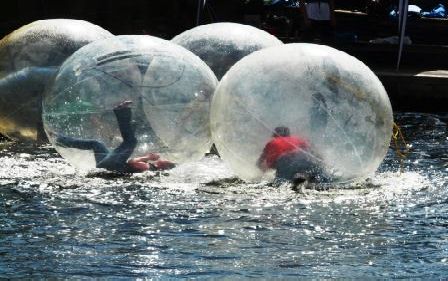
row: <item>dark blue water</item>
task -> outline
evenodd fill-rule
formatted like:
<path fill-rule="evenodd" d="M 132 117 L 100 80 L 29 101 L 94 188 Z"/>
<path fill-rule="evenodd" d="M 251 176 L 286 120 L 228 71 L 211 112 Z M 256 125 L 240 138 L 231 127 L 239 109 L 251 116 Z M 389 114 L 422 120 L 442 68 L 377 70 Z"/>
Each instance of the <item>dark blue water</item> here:
<path fill-rule="evenodd" d="M 116 178 L 108 174 L 94 174 L 80 175 L 49 147 L 11 146 L 0 151 L 0 278 L 81 278 L 85 277 L 116 278 L 138 277 L 159 279 L 176 278 L 280 278 L 297 277 L 320 278 L 446 278 L 448 274 L 448 156 L 447 114 L 434 115 L 410 113 L 402 113 L 395 116 L 412 148 L 404 165 L 404 173 L 399 173 L 399 162 L 391 151 L 377 174 L 367 181 L 347 186 L 335 186 L 323 191 L 308 189 L 304 194 L 293 191 L 288 186 L 274 187 L 268 183 L 248 184 L 237 180 L 218 158 L 206 158 L 200 162 L 179 167 L 168 174 L 147 173 L 124 178 Z"/>

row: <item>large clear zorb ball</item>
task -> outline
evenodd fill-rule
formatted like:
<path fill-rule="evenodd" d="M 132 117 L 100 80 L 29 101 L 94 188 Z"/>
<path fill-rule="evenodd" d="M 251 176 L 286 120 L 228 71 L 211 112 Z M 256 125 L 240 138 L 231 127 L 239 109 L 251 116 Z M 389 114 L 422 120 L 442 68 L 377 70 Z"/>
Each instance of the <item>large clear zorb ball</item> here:
<path fill-rule="evenodd" d="M 141 156 L 150 152 L 159 154 L 162 158 L 175 162 L 193 161 L 203 156 L 210 144 L 209 115 L 210 100 L 217 84 L 217 80 L 210 68 L 196 56 L 184 48 L 165 40 L 149 36 L 118 36 L 113 38 L 94 42 L 78 50 L 62 65 L 53 85 L 46 94 L 43 103 L 43 118 L 45 129 L 50 140 L 61 155 L 78 168 L 94 168 L 96 163 L 91 149 L 76 148 L 68 142 L 61 141 L 61 137 L 79 140 L 94 140 L 100 142 L 110 150 L 117 148 L 123 141 L 123 136 L 120 131 L 113 111 L 114 107 L 124 101 L 132 101 L 132 125 L 138 142 L 132 156 Z"/>
<path fill-rule="evenodd" d="M 229 68 L 242 58 L 255 51 L 272 46 L 277 46 L 283 44 L 280 40 L 266 32 L 252 26 L 235 23 L 214 23 L 212 24 L 198 26 L 182 33 L 173 38 L 172 42 L 179 44 L 197 55 L 206 62 L 214 72 L 218 79 L 221 79 L 223 75 L 227 72 Z"/>
<path fill-rule="evenodd" d="M 291 134 L 304 138 L 310 143 L 312 156 L 333 181 L 350 181 L 367 177 L 375 171 L 385 157 L 390 141 L 393 123 L 391 104 L 382 84 L 372 71 L 360 61 L 350 55 L 327 46 L 308 44 L 288 44 L 255 52 L 243 59 L 230 69 L 219 85 L 215 93 L 211 110 L 211 126 L 213 139 L 222 157 L 244 180 L 260 179 L 263 175 L 256 163 L 266 144 L 270 140 L 275 128 L 281 126 L 289 127 Z"/>
<path fill-rule="evenodd" d="M 81 47 L 96 40 L 114 36 L 111 33 L 96 25 L 82 20 L 57 19 L 39 20 L 19 28 L 3 38 L 0 42 L 0 132 L 14 138 L 35 140 L 38 136 L 38 132 L 42 132 L 41 109 L 41 100 L 44 89 L 52 80 L 59 66 L 63 63 L 65 59 Z"/>

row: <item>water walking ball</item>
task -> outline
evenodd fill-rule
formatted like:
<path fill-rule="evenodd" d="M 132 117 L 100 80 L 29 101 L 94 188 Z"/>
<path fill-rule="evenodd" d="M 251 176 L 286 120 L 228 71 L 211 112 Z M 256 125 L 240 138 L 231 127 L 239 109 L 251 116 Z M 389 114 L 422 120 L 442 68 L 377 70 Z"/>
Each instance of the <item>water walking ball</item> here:
<path fill-rule="evenodd" d="M 138 142 L 132 157 L 143 155 L 150 152 L 157 153 L 164 159 L 179 163 L 191 160 L 196 160 L 203 156 L 210 146 L 211 139 L 209 125 L 209 113 L 210 101 L 218 81 L 208 66 L 191 52 L 182 47 L 165 40 L 150 36 L 136 35 L 134 36 L 120 36 L 94 42 L 80 49 L 65 61 L 55 79 L 54 85 L 46 92 L 43 103 L 43 116 L 44 126 L 51 143 L 55 145 L 57 151 L 73 165 L 79 168 L 92 168 L 96 165 L 92 152 L 82 148 L 76 148 L 62 140 L 67 137 L 79 140 L 92 140 L 99 141 L 111 150 L 117 148 L 123 141 L 113 109 L 117 105 L 124 101 L 132 101 L 132 127 Z"/>
<path fill-rule="evenodd" d="M 385 157 L 391 137 L 393 121 L 391 105 L 385 89 L 374 73 L 360 61 L 350 55 L 327 46 L 299 43 L 270 48 L 256 52 L 244 58 L 232 67 L 217 87 L 212 103 L 211 112 L 211 126 L 213 139 L 222 157 L 241 178 L 251 180 L 272 176 L 273 174 L 263 174 L 256 164 L 266 144 L 271 138 L 276 127 L 288 127 L 293 135 L 297 135 L 309 141 L 311 148 L 309 154 L 334 181 L 350 181 L 367 177 L 375 171 Z"/>
<path fill-rule="evenodd" d="M 173 38 L 172 42 L 181 45 L 199 56 L 214 72 L 218 79 L 222 78 L 229 68 L 242 58 L 255 51 L 272 46 L 277 46 L 283 44 L 280 40 L 266 32 L 252 26 L 235 23 L 212 23 L 214 24 L 202 25 L 186 31 Z"/>
<path fill-rule="evenodd" d="M 52 80 L 59 66 L 63 63 L 65 59 L 81 47 L 96 40 L 114 36 L 112 34 L 98 26 L 82 20 L 57 19 L 39 20 L 19 28 L 3 38 L 0 42 L 0 132 L 14 138 L 36 140 L 39 132 L 43 132 L 41 117 L 41 100 L 44 89 Z"/>

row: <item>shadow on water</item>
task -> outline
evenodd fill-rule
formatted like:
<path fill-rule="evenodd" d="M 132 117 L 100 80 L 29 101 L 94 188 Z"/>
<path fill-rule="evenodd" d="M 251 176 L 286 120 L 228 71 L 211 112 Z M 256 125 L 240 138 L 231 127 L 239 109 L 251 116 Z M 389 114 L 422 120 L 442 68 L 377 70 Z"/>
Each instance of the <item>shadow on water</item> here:
<path fill-rule="evenodd" d="M 0 278 L 48 277 L 53 278 L 113 277 L 188 278 L 245 278 L 249 277 L 280 278 L 296 277 L 341 278 L 374 277 L 379 278 L 444 278 L 448 264 L 448 199 L 447 184 L 448 142 L 447 127 L 448 115 L 401 113 L 395 117 L 413 149 L 404 164 L 404 173 L 399 172 L 400 163 L 391 150 L 378 172 L 365 182 L 348 185 L 306 189 L 302 192 L 296 192 L 286 185 L 276 186 L 269 183 L 246 183 L 238 179 L 218 158 L 208 157 L 196 163 L 181 165 L 168 173 L 147 173 L 123 176 L 101 171 L 80 174 L 70 166 L 50 146 L 12 145 L 0 151 Z"/>

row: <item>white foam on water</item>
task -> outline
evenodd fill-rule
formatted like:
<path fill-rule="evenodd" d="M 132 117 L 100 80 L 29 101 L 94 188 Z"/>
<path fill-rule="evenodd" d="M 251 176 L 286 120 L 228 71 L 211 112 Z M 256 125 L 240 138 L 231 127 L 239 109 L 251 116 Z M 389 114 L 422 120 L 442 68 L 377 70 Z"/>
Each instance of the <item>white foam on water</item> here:
<path fill-rule="evenodd" d="M 335 203 L 341 205 L 354 203 L 372 206 L 374 202 L 400 204 L 407 201 L 412 202 L 420 198 L 422 193 L 428 196 L 443 196 L 448 176 L 443 173 L 430 175 L 424 171 L 409 171 L 402 173 L 395 171 L 390 171 L 378 173 L 366 181 L 344 185 L 310 186 L 301 192 L 294 191 L 289 183 L 277 185 L 267 181 L 253 183 L 245 182 L 239 179 L 235 175 L 221 159 L 215 156 L 205 157 L 199 161 L 182 164 L 169 171 L 161 172 L 147 172 L 125 176 L 120 176 L 99 170 L 95 170 L 88 172 L 81 172 L 69 165 L 66 161 L 55 154 L 42 156 L 24 153 L 7 153 L 0 158 L 0 185 L 4 186 L 8 185 L 20 190 L 36 192 L 67 198 L 73 197 L 84 198 L 96 203 L 109 204 L 123 204 L 116 200 L 114 194 L 118 194 L 123 190 L 133 187 L 144 190 L 153 190 L 175 194 L 184 193 L 215 194 L 218 200 L 222 196 L 234 198 L 248 199 L 254 203 L 259 202 L 274 204 L 294 204 L 298 203 L 307 205 Z M 133 204 L 147 204 L 142 200 Z"/>

